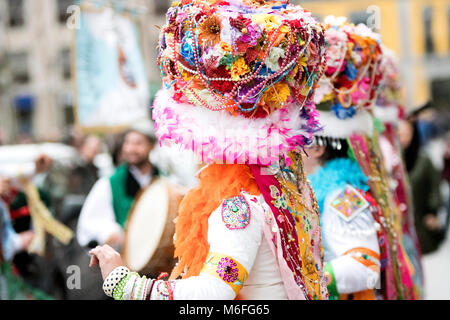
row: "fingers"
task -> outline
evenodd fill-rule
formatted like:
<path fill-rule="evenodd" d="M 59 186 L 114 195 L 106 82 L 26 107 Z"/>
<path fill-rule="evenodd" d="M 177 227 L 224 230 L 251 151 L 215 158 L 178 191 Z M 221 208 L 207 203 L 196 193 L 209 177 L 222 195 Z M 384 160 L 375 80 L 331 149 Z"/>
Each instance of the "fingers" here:
<path fill-rule="evenodd" d="M 91 267 L 91 268 L 98 264 L 99 262 L 96 256 L 94 255 L 92 255 L 90 261 L 89 267 Z"/>
<path fill-rule="evenodd" d="M 104 280 L 110 273 L 113 270 L 117 267 L 123 265 L 123 263 L 120 254 L 107 244 L 102 246 L 98 246 L 90 251 L 88 253 L 92 255 L 90 263 L 90 268 L 98 264 L 101 270 L 102 276 Z"/>
<path fill-rule="evenodd" d="M 106 244 L 102 246 L 97 246 L 97 247 L 89 251 L 89 254 L 92 254 L 90 266 L 92 264 L 93 266 L 97 264 L 103 269 L 103 266 L 106 265 L 113 263 L 111 262 L 117 263 L 121 261 L 120 254 L 111 247 Z"/>

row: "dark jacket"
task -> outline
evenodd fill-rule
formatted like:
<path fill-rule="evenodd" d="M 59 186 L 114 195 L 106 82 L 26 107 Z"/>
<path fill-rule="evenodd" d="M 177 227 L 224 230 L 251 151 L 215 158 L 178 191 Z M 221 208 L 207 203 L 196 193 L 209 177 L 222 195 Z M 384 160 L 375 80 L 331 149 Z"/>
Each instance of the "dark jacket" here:
<path fill-rule="evenodd" d="M 442 204 L 442 201 L 439 187 L 441 179 L 440 173 L 436 169 L 427 155 L 422 151 L 420 151 L 417 159 L 412 169 L 409 174 L 411 183 L 414 208 L 415 227 L 423 253 L 428 253 L 436 250 L 443 239 L 442 238 L 441 232 L 432 231 L 425 226 L 424 221 L 424 216 L 428 214 L 437 215 L 438 211 Z"/>

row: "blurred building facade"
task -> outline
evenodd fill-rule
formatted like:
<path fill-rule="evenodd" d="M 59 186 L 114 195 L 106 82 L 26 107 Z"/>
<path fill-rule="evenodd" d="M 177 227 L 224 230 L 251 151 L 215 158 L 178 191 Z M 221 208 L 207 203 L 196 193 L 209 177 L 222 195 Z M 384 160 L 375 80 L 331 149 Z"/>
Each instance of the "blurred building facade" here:
<path fill-rule="evenodd" d="M 60 139 L 74 122 L 74 85 L 72 77 L 73 48 L 75 32 L 73 28 L 68 27 L 68 20 L 73 12 L 68 8 L 75 4 L 76 0 L 0 0 L 0 143 L 25 142 L 31 137 L 38 141 Z M 155 62 L 157 53 L 158 30 L 154 25 L 164 25 L 164 14 L 171 2 L 167 0 L 122 0 L 122 5 L 131 6 L 141 9 L 137 17 L 141 30 L 141 40 L 149 81 L 149 90 L 155 91 L 160 80 L 159 73 Z M 104 4 L 119 2 L 103 0 Z"/>
<path fill-rule="evenodd" d="M 290 3 L 301 4 L 304 8 L 310 11 L 321 20 L 327 15 L 346 16 L 351 23 L 364 23 L 381 34 L 382 40 L 385 45 L 396 52 L 400 63 L 402 76 L 405 86 L 405 105 L 408 110 L 415 109 L 432 99 L 436 107 L 443 109 L 450 109 L 450 0 L 295 0 Z"/>

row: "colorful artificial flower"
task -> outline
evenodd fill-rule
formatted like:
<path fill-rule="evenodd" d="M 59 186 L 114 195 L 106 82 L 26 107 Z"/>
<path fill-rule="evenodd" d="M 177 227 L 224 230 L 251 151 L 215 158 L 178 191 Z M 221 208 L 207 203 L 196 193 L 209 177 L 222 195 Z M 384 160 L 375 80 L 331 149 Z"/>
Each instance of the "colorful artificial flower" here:
<path fill-rule="evenodd" d="M 302 69 L 307 67 L 307 64 L 308 60 L 307 56 L 303 55 L 298 59 L 298 64 L 296 64 L 303 68 Z"/>
<path fill-rule="evenodd" d="M 285 51 L 281 48 L 276 47 L 272 47 L 269 52 L 269 54 L 265 62 L 269 69 L 273 71 L 277 71 L 280 69 L 279 60 L 280 58 L 284 58 L 285 56 Z"/>
<path fill-rule="evenodd" d="M 260 14 L 256 14 L 252 15 L 252 21 L 257 24 L 265 26 L 264 27 L 265 31 L 270 32 L 270 31 L 274 31 L 276 29 L 281 25 L 281 21 L 279 17 L 273 14 L 268 14 L 262 13 Z"/>
<path fill-rule="evenodd" d="M 157 60 L 162 72 L 165 87 L 170 88 L 175 83 L 183 84 L 180 88 L 188 101 L 209 109 L 226 109 L 231 113 L 237 112 L 246 116 L 256 116 L 282 108 L 285 104 L 284 93 L 289 91 L 291 99 L 301 106 L 305 103 L 305 95 L 314 85 L 321 70 L 324 42 L 323 31 L 311 14 L 298 6 L 270 1 L 255 2 L 250 0 L 221 1 L 213 0 L 190 0 L 172 6 L 168 11 L 160 40 L 160 53 Z M 282 98 L 268 99 L 270 106 L 263 99 L 263 93 L 272 86 L 281 93 Z M 202 100 L 207 91 L 211 96 Z"/>
<path fill-rule="evenodd" d="M 345 108 L 338 102 L 332 106 L 331 109 L 335 114 L 337 118 L 342 120 L 353 117 L 356 113 L 356 111 L 355 107 L 351 106 L 347 108 Z"/>
<path fill-rule="evenodd" d="M 240 79 L 240 76 L 242 76 L 249 72 L 251 70 L 250 69 L 245 60 L 243 57 L 238 58 L 233 64 L 231 68 L 231 73 L 232 79 L 236 81 Z"/>
<path fill-rule="evenodd" d="M 221 21 L 218 16 L 214 15 L 207 18 L 200 24 L 199 37 L 204 44 L 207 45 L 215 46 L 216 44 L 220 43 L 221 25 Z"/>
<path fill-rule="evenodd" d="M 193 46 L 193 40 L 189 31 L 183 38 L 181 46 L 180 54 L 184 59 L 187 62 L 192 66 L 195 66 L 195 58 Z"/>
<path fill-rule="evenodd" d="M 336 18 L 331 16 L 325 19 L 325 33 L 327 58 L 325 71 L 323 75 L 323 79 L 320 79 L 314 97 L 314 102 L 318 104 L 325 101 L 332 100 L 334 101 L 333 109 L 338 117 L 351 117 L 356 113 L 350 108 L 368 107 L 381 78 L 381 72 L 375 67 L 378 61 L 381 57 L 381 48 L 379 42 L 379 36 L 371 31 L 367 26 L 361 24 L 357 26 L 346 22 L 346 19 Z M 350 110 L 340 110 L 347 108 Z"/>
<path fill-rule="evenodd" d="M 252 24 L 250 24 L 242 29 L 242 34 L 239 38 L 238 40 L 242 42 L 248 43 L 252 46 L 254 46 L 257 44 L 257 40 L 261 37 L 261 34 L 258 27 Z"/>

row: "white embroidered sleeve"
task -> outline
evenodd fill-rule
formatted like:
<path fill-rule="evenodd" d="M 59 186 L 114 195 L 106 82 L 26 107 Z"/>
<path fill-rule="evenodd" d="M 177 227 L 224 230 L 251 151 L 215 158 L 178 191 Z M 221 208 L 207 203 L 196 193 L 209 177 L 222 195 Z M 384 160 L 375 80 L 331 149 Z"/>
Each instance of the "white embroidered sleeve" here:
<path fill-rule="evenodd" d="M 346 188 L 332 194 L 326 199 L 324 211 L 321 216 L 322 232 L 325 260 L 331 264 L 334 273 L 337 289 L 340 293 L 351 293 L 374 288 L 379 278 L 379 248 L 377 236 L 377 225 L 372 216 L 369 205 L 360 194 Z M 345 197 L 353 199 L 346 203 Z M 348 194 L 344 195 L 347 190 Z"/>
<path fill-rule="evenodd" d="M 151 287 L 150 300 L 163 300 L 172 299 L 181 300 L 202 299 L 221 300 L 234 299 L 245 281 L 252 267 L 262 240 L 263 226 L 263 211 L 258 197 L 245 194 L 225 200 L 222 205 L 213 212 L 208 221 L 208 241 L 210 245 L 210 251 L 200 275 L 186 279 L 169 281 L 156 281 L 131 278 L 127 282 L 133 281 L 135 285 L 123 284 L 125 296 L 137 299 L 146 299 L 145 289 Z"/>

